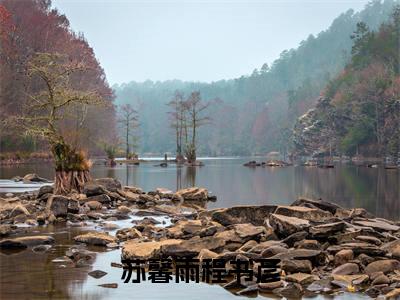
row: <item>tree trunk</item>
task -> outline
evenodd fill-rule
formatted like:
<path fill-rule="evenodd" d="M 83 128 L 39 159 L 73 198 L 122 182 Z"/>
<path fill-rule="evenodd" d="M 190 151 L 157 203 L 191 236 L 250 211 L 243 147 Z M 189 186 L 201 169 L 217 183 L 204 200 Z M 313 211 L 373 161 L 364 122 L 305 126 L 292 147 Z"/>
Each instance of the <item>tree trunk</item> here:
<path fill-rule="evenodd" d="M 91 179 L 89 170 L 81 170 L 77 171 L 56 171 L 55 180 L 55 194 L 65 195 L 70 193 L 74 191 L 80 193 L 82 192 L 84 184 Z"/>

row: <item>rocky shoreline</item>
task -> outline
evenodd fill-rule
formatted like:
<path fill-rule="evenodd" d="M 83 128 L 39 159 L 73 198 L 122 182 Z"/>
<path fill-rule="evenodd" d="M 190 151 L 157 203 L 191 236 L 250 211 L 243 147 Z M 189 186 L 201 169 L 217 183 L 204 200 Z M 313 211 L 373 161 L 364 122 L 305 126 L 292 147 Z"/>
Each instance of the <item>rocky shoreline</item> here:
<path fill-rule="evenodd" d="M 174 192 L 161 188 L 144 193 L 140 188 L 122 185 L 117 180 L 110 178 L 95 179 L 86 185 L 82 194 L 73 194 L 66 196 L 54 195 L 52 186 L 44 185 L 37 191 L 0 198 L 0 250 L 27 249 L 44 252 L 56 242 L 50 235 L 23 235 L 25 226 L 43 226 L 54 223 L 65 223 L 71 226 L 82 226 L 88 223 L 98 224 L 97 229 L 74 236 L 76 244 L 67 251 L 64 258 L 77 267 L 90 264 L 94 257 L 86 246 L 107 247 L 120 250 L 122 259 L 178 258 L 183 257 L 230 260 L 235 259 L 254 261 L 253 270 L 259 267 L 257 260 L 264 259 L 277 262 L 278 279 L 267 283 L 231 278 L 223 287 L 235 294 L 253 296 L 258 293 L 284 297 L 298 298 L 320 294 L 336 295 L 343 292 L 362 293 L 374 298 L 385 299 L 398 299 L 400 295 L 400 222 L 377 218 L 361 208 L 346 209 L 325 201 L 300 198 L 289 206 L 270 205 L 244 206 L 207 210 L 207 202 L 217 200 L 203 188 L 189 188 Z M 132 224 L 125 228 L 117 228 L 110 221 L 127 220 Z M 158 221 L 157 216 L 164 216 L 167 221 Z M 120 267 L 120 263 L 115 263 L 114 267 Z"/>

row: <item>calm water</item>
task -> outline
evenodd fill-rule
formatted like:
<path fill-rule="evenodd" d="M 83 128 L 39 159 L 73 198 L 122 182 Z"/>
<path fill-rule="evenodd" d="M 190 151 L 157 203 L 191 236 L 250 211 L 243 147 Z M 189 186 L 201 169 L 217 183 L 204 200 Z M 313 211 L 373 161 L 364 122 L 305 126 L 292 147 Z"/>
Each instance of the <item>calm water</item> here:
<path fill-rule="evenodd" d="M 205 166 L 199 168 L 177 167 L 171 163 L 167 168 L 155 167 L 155 162 L 143 163 L 139 166 L 133 166 L 119 165 L 113 168 L 95 165 L 92 171 L 93 177 L 113 177 L 119 179 L 123 184 L 139 186 L 147 191 L 160 187 L 176 190 L 183 187 L 196 186 L 206 187 L 218 197 L 218 202 L 208 204 L 210 208 L 249 204 L 289 204 L 300 196 L 316 198 L 334 202 L 344 207 L 362 207 L 378 216 L 396 220 L 400 219 L 400 170 L 386 170 L 382 168 L 372 168 L 360 167 L 348 164 L 337 164 L 334 169 L 309 168 L 301 166 L 292 166 L 284 168 L 274 168 L 264 167 L 250 168 L 244 167 L 243 163 L 248 161 L 252 158 L 230 159 L 204 159 Z M 23 165 L 16 167 L 0 167 L 0 179 L 8 179 L 17 175 L 21 176 L 34 172 L 44 177 L 52 178 L 54 174 L 51 165 L 39 164 L 37 165 Z"/>
<path fill-rule="evenodd" d="M 206 166 L 199 168 L 177 168 L 172 164 L 166 168 L 154 167 L 152 163 L 144 163 L 139 166 L 128 166 L 122 165 L 112 168 L 101 166 L 93 166 L 93 177 L 116 177 L 126 185 L 137 185 L 148 191 L 160 186 L 173 190 L 194 185 L 206 187 L 218 197 L 217 203 L 209 203 L 209 208 L 230 206 L 242 204 L 289 204 L 301 195 L 333 201 L 345 207 L 363 207 L 379 216 L 400 220 L 399 170 L 371 169 L 349 165 L 338 165 L 333 169 L 324 169 L 299 167 L 276 168 L 260 167 L 253 169 L 241 166 L 250 159 L 205 159 Z M 0 252 L 0 299 L 169 299 L 197 299 L 211 297 L 218 299 L 249 299 L 235 296 L 217 285 L 197 284 L 153 284 L 148 282 L 140 284 L 125 284 L 121 281 L 122 269 L 110 267 L 111 262 L 120 262 L 120 250 L 107 251 L 101 248 L 89 248 L 97 253 L 95 262 L 91 267 L 77 268 L 65 263 L 53 263 L 53 259 L 64 255 L 65 251 L 75 242 L 71 239 L 80 232 L 90 228 L 69 228 L 64 226 L 43 227 L 28 229 L 27 234 L 37 234 L 41 233 L 53 235 L 57 242 L 47 253 L 34 253 L 30 249 L 20 252 Z M 6 179 L 17 175 L 21 176 L 34 172 L 44 177 L 53 178 L 52 166 L 42 164 L 0 168 L 0 179 Z M 89 271 L 98 269 L 105 271 L 107 275 L 100 279 L 95 279 L 87 275 Z M 343 294 L 334 298 L 339 300 L 356 299 L 369 299 L 359 295 Z M 118 283 L 118 289 L 108 289 L 97 286 L 104 283 Z M 129 227 L 130 223 L 126 221 L 117 221 L 121 227 Z M 268 295 L 259 295 L 258 299 L 266 299 Z M 313 299 L 326 299 L 321 296 Z"/>

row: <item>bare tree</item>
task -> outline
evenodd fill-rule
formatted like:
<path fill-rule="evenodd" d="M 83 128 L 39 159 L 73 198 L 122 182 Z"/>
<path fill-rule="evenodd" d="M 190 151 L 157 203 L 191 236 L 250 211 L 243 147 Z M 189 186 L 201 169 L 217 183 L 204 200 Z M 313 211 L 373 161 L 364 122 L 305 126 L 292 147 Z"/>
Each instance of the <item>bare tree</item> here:
<path fill-rule="evenodd" d="M 10 118 L 10 123 L 16 124 L 24 129 L 26 134 L 43 138 L 47 141 L 54 158 L 56 174 L 55 179 L 55 193 L 62 194 L 66 194 L 74 190 L 81 192 L 84 183 L 90 180 L 90 175 L 89 170 L 91 165 L 84 151 L 78 148 L 66 139 L 65 134 L 61 128 L 60 123 L 74 113 L 75 106 L 96 105 L 107 105 L 108 103 L 95 91 L 82 91 L 74 89 L 70 81 L 72 75 L 76 73 L 89 71 L 89 68 L 84 64 L 80 62 L 73 62 L 63 55 L 57 54 L 41 53 L 37 53 L 31 60 L 28 65 L 28 75 L 33 82 L 37 82 L 35 89 L 36 93 L 27 95 L 27 99 L 21 114 Z"/>
<path fill-rule="evenodd" d="M 126 158 L 129 159 L 131 155 L 131 150 L 134 146 L 134 141 L 135 137 L 134 133 L 135 129 L 139 127 L 138 118 L 138 112 L 133 108 L 131 104 L 125 104 L 120 107 L 120 112 L 118 121 L 121 125 L 124 134 L 126 150 Z"/>
<path fill-rule="evenodd" d="M 168 113 L 170 118 L 171 126 L 175 131 L 176 137 L 176 158 L 178 162 L 184 161 L 183 152 L 183 138 L 184 136 L 187 143 L 187 134 L 186 109 L 183 94 L 179 91 L 175 91 L 173 99 L 166 104 L 172 109 Z"/>
<path fill-rule="evenodd" d="M 209 117 L 204 115 L 204 111 L 210 106 L 210 102 L 202 102 L 201 96 L 199 91 L 196 91 L 191 93 L 191 94 L 184 104 L 187 112 L 188 123 L 191 129 L 191 141 L 187 144 L 186 149 L 186 156 L 189 163 L 194 163 L 196 160 L 196 147 L 197 129 L 202 126 L 206 124 L 210 121 Z"/>

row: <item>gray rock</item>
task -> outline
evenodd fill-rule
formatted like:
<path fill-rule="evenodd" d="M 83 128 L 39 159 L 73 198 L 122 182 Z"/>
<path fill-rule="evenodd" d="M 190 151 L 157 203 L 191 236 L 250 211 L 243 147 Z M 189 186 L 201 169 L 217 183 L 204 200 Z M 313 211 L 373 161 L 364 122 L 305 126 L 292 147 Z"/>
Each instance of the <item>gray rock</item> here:
<path fill-rule="evenodd" d="M 270 205 L 265 205 L 261 206 L 237 206 L 229 208 L 218 209 L 210 211 L 212 220 L 217 222 L 225 226 L 236 224 L 250 223 L 256 226 L 264 225 L 265 219 L 269 217 L 269 215 L 275 211 L 276 206 Z"/>
<path fill-rule="evenodd" d="M 308 260 L 297 260 L 293 259 L 289 260 L 285 259 L 281 261 L 281 269 L 288 273 L 311 273 L 312 269 L 312 265 L 310 261 Z"/>
<path fill-rule="evenodd" d="M 108 274 L 106 273 L 108 272 L 106 272 L 99 270 L 95 270 L 90 272 L 89 271 L 88 275 L 96 279 L 98 279 L 103 277 Z"/>
<path fill-rule="evenodd" d="M 271 214 L 269 220 L 270 224 L 274 229 L 278 236 L 289 236 L 289 235 L 307 228 L 311 225 L 310 224 L 308 220 L 300 219 L 295 217 L 291 217 L 277 214 Z"/>
<path fill-rule="evenodd" d="M 358 274 L 360 271 L 359 266 L 355 263 L 346 263 L 344 264 L 339 266 L 335 268 L 332 272 L 332 274 L 339 275 L 349 275 Z"/>

